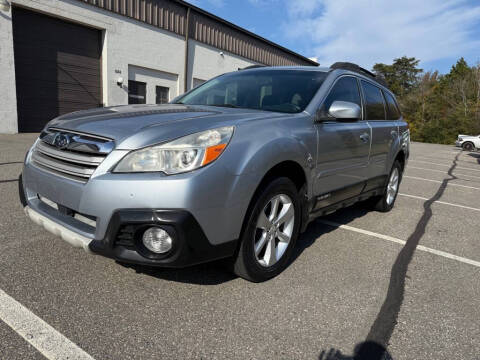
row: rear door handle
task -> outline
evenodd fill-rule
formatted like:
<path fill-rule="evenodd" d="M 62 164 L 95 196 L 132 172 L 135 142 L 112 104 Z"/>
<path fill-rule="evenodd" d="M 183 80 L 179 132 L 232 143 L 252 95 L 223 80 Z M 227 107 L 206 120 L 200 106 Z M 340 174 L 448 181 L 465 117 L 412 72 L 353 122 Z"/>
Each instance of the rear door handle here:
<path fill-rule="evenodd" d="M 364 133 L 360 135 L 360 140 L 361 138 L 362 142 L 366 143 L 369 142 L 370 138 L 369 134 L 365 133 Z"/>

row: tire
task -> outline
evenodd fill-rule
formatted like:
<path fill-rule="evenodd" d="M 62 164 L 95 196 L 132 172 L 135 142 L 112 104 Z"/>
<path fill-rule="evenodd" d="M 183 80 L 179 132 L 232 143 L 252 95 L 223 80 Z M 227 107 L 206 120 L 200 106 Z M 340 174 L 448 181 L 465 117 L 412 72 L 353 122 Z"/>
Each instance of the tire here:
<path fill-rule="evenodd" d="M 274 277 L 279 274 L 288 266 L 298 237 L 301 220 L 301 207 L 299 193 L 292 181 L 285 177 L 281 177 L 273 180 L 267 185 L 259 190 L 255 195 L 246 217 L 237 254 L 233 262 L 233 270 L 236 275 L 253 282 L 262 282 Z"/>
<path fill-rule="evenodd" d="M 462 149 L 465 151 L 473 151 L 475 148 L 474 144 L 471 142 L 466 142 L 462 144 Z"/>
<path fill-rule="evenodd" d="M 396 198 L 398 194 L 399 187 L 402 177 L 402 168 L 401 164 L 397 161 L 395 161 L 390 172 L 387 185 L 385 187 L 383 195 L 371 198 L 370 203 L 373 207 L 374 210 L 381 212 L 389 212 L 394 206 Z"/>

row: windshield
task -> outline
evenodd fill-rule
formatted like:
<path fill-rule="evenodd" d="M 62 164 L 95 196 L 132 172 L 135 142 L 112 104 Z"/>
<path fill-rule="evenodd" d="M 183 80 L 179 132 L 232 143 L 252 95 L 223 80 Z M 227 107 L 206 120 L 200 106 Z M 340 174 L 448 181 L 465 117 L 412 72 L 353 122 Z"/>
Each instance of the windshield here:
<path fill-rule="evenodd" d="M 288 113 L 302 112 L 309 103 L 326 77 L 328 73 L 318 71 L 298 70 L 258 70 L 249 72 L 240 71 L 223 75 L 208 81 L 177 100 L 176 103 L 180 103 L 192 105 L 204 105 L 245 108 Z"/>

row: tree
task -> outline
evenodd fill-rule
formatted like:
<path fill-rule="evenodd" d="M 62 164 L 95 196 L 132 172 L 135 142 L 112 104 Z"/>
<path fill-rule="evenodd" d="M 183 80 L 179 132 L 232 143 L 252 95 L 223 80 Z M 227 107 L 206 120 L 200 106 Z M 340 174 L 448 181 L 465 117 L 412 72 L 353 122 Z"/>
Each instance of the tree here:
<path fill-rule="evenodd" d="M 453 143 L 459 133 L 476 135 L 480 133 L 480 64 L 470 67 L 464 58 L 460 58 L 452 67 L 448 74 L 440 75 L 436 71 L 423 73 L 418 67 L 419 59 L 405 57 L 394 59 L 393 64 L 375 64 L 373 71 L 387 82 L 390 89 L 395 93 L 404 117 L 410 125 L 411 136 L 413 140 L 438 143 Z"/>
<path fill-rule="evenodd" d="M 373 72 L 379 77 L 383 78 L 393 92 L 399 96 L 405 96 L 416 84 L 418 75 L 424 70 L 417 68 L 420 61 L 414 57 L 408 58 L 410 57 L 403 56 L 403 57 L 394 59 L 393 64 L 389 65 L 381 63 L 376 63 L 373 67 Z"/>

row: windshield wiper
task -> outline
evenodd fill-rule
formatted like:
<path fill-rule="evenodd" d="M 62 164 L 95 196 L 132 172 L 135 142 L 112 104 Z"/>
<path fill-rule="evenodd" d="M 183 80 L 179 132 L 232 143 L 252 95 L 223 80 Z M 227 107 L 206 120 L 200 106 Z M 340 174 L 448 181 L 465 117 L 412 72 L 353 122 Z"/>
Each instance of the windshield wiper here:
<path fill-rule="evenodd" d="M 211 104 L 208 106 L 224 107 L 235 108 L 239 108 L 239 106 L 235 106 L 237 105 L 226 103 L 228 104 Z"/>

